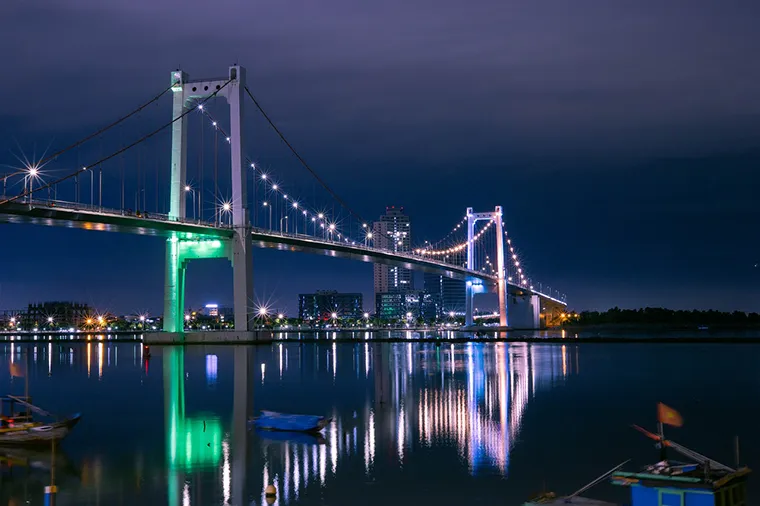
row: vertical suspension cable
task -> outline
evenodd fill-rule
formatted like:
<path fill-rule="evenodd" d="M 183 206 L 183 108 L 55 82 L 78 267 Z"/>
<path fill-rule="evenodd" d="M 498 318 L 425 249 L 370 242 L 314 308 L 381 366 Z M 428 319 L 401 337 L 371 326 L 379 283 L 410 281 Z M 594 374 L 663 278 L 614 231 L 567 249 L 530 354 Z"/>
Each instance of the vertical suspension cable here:
<path fill-rule="evenodd" d="M 204 140 L 205 122 L 201 118 L 201 127 L 200 134 L 201 132 L 200 151 L 199 182 L 199 192 L 197 197 L 198 201 L 198 216 L 200 221 L 203 221 L 203 213 L 204 209 L 202 203 L 204 196 L 203 192 L 204 190 Z"/>
<path fill-rule="evenodd" d="M 215 222 L 218 226 L 221 222 L 221 217 L 218 211 L 218 144 L 218 135 L 219 131 L 218 128 L 215 128 L 214 145 L 214 197 L 213 195 L 214 208 Z"/>

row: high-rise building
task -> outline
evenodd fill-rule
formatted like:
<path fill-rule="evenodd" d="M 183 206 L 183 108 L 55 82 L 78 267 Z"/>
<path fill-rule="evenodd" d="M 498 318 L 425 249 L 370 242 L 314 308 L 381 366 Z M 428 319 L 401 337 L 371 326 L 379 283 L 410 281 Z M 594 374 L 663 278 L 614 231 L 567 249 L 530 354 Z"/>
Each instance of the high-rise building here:
<path fill-rule="evenodd" d="M 386 208 L 386 213 L 373 223 L 373 246 L 396 252 L 409 252 L 411 248 L 411 237 L 410 218 L 403 213 L 403 207 L 398 208 L 392 206 Z M 403 268 L 381 264 L 374 264 L 374 288 L 376 303 L 377 305 L 379 294 L 388 293 L 403 293 L 413 290 L 413 278 L 411 270 Z"/>
<path fill-rule="evenodd" d="M 363 297 L 361 293 L 339 293 L 336 291 L 317 291 L 315 294 L 299 294 L 299 317 L 303 320 L 326 320 L 332 318 L 332 313 L 336 313 L 339 318 L 361 318 L 363 315 Z"/>
<path fill-rule="evenodd" d="M 466 295 L 465 281 L 446 277 L 438 274 L 429 273 L 425 273 L 424 278 L 424 288 L 425 292 L 430 294 L 435 300 L 439 317 L 447 316 L 452 312 L 458 315 L 464 314 L 466 309 L 465 305 Z"/>

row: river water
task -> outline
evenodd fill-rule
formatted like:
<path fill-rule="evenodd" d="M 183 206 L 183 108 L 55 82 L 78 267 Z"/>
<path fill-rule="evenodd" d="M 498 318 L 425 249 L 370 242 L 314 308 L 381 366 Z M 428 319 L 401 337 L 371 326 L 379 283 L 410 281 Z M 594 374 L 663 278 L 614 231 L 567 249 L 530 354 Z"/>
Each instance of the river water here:
<path fill-rule="evenodd" d="M 517 505 L 542 488 L 568 494 L 629 457 L 634 468 L 654 461 L 658 454 L 651 442 L 629 427 L 633 422 L 654 430 L 657 401 L 676 407 L 685 419 L 684 427 L 667 429 L 673 439 L 728 465 L 735 464 L 735 437 L 739 435 L 741 464 L 760 465 L 760 437 L 756 404 L 760 398 L 760 348 L 755 345 L 581 344 L 450 343 L 279 343 L 263 346 L 152 347 L 148 358 L 139 343 L 0 344 L 0 392 L 23 394 L 27 377 L 34 403 L 57 414 L 82 413 L 82 420 L 56 451 L 54 465 L 59 505 L 266 505 L 263 489 L 269 483 L 277 487 L 276 505 L 496 504 Z M 14 457 L 13 465 L 3 464 L 0 474 L 0 505 L 43 504 L 44 487 L 52 482 L 49 448 L 19 454 L 0 449 L 0 457 Z M 334 419 L 322 438 L 282 439 L 244 429 L 247 412 L 261 409 L 330 415 Z M 603 484 L 585 495 L 625 502 L 627 490 Z M 759 504 L 760 487 L 750 485 L 750 504 Z M 25 377 L 10 377 L 11 362 L 18 371 L 28 366 Z"/>

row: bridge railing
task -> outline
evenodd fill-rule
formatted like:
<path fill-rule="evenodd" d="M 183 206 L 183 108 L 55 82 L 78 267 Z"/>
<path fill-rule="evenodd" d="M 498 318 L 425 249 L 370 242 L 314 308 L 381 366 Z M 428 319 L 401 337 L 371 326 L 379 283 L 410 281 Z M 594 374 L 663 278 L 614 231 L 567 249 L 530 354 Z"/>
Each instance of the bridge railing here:
<path fill-rule="evenodd" d="M 82 211 L 97 214 L 116 216 L 139 217 L 137 218 L 159 221 L 180 223 L 210 227 L 215 228 L 232 228 L 231 225 L 215 222 L 209 222 L 204 220 L 188 218 L 180 218 L 172 217 L 167 214 L 128 209 L 124 210 L 114 209 L 104 207 L 97 205 L 50 199 L 27 199 L 19 200 L 19 203 L 37 207 L 44 207 L 52 209 L 64 209 L 76 211 Z"/>

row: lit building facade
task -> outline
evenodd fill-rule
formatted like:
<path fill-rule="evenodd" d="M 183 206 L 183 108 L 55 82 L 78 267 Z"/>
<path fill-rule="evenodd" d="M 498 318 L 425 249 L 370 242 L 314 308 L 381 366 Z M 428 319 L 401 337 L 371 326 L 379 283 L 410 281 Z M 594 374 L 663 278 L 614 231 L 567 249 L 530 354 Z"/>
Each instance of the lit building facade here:
<path fill-rule="evenodd" d="M 398 253 L 411 251 L 411 234 L 410 219 L 403 211 L 403 207 L 397 208 L 394 206 L 386 208 L 386 213 L 373 223 L 373 246 Z M 413 290 L 413 278 L 411 270 L 398 267 L 379 264 L 374 264 L 374 291 L 377 302 L 378 294 L 398 292 L 405 292 Z"/>
<path fill-rule="evenodd" d="M 466 289 L 464 280 L 455 279 L 436 274 L 429 273 L 425 273 L 424 278 L 424 289 L 426 293 L 430 294 L 435 301 L 437 306 L 437 316 L 442 317 L 447 316 L 452 313 L 459 315 L 463 315 L 466 309 L 465 305 Z"/>
<path fill-rule="evenodd" d="M 22 324 L 24 328 L 42 327 L 52 323 L 53 325 L 61 327 L 80 327 L 84 323 L 86 319 L 92 317 L 91 310 L 87 304 L 83 304 L 72 302 L 56 301 L 33 304 L 29 304 L 26 313 L 22 315 Z"/>
<path fill-rule="evenodd" d="M 311 294 L 299 294 L 299 318 L 305 321 L 312 320 L 327 320 L 332 318 L 332 313 L 336 313 L 339 318 L 361 318 L 363 315 L 363 297 L 361 293 L 339 293 L 336 291 L 318 291 Z"/>
<path fill-rule="evenodd" d="M 428 293 L 424 291 L 419 291 L 411 290 L 403 293 L 399 292 L 381 293 L 376 296 L 376 317 L 385 320 L 404 320 L 410 317 L 414 319 L 421 318 L 427 321 L 433 321 L 438 313 L 438 307 L 433 297 Z"/>

